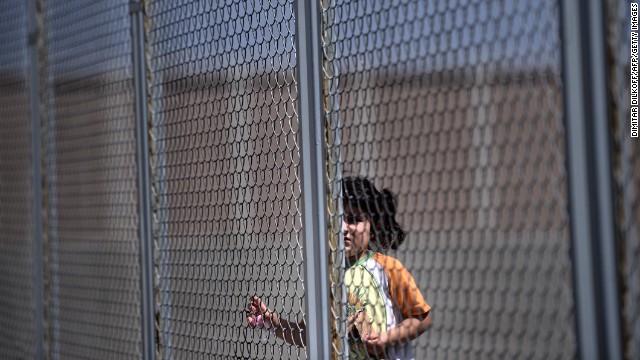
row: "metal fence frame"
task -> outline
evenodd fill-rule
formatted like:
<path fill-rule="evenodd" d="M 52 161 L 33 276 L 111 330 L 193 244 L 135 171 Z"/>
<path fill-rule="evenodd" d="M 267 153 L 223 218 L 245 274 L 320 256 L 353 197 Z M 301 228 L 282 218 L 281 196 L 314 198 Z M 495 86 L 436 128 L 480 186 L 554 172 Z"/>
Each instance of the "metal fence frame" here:
<path fill-rule="evenodd" d="M 139 230 L 140 257 L 142 306 L 141 315 L 143 332 L 142 337 L 144 359 L 151 360 L 156 358 L 156 340 L 154 289 L 153 243 L 151 194 L 151 171 L 149 147 L 149 113 L 147 107 L 147 78 L 146 55 L 146 38 L 144 20 L 144 1 L 131 1 L 130 6 L 130 11 L 132 26 L 132 35 L 135 99 L 136 128 L 138 172 Z"/>
<path fill-rule="evenodd" d="M 43 229 L 42 222 L 42 212 L 41 137 L 40 129 L 41 125 L 40 98 L 39 94 L 40 84 L 39 63 L 40 52 L 38 38 L 40 30 L 37 17 L 36 0 L 27 2 L 29 62 L 31 69 L 29 83 L 30 88 L 31 128 L 33 183 L 34 238 L 33 242 L 34 246 L 35 278 L 34 298 L 36 299 L 34 315 L 36 320 L 35 327 L 35 334 L 36 344 L 34 344 L 36 359 L 44 359 L 44 286 L 43 251 L 44 247 L 42 233 Z"/>
<path fill-rule="evenodd" d="M 569 185 L 572 250 L 574 269 L 575 295 L 579 357 L 586 359 L 622 359 L 621 319 L 613 220 L 614 212 L 612 191 L 609 134 L 606 87 L 607 75 L 604 46 L 603 0 L 594 0 L 584 3 L 577 0 L 563 0 L 561 4 L 562 48 Z M 305 243 L 305 288 L 307 292 L 307 349 L 312 359 L 327 359 L 330 355 L 331 339 L 327 236 L 327 196 L 326 161 L 327 141 L 323 108 L 323 86 L 321 36 L 321 1 L 297 0 L 295 5 L 300 117 L 303 200 L 303 223 Z M 131 0 L 131 10 L 136 119 L 137 123 L 138 174 L 141 282 L 143 335 L 143 354 L 145 359 L 156 359 L 156 338 L 154 288 L 151 171 L 149 145 L 145 20 L 145 0 Z M 34 201 L 34 256 L 36 260 L 35 305 L 36 359 L 45 358 L 45 271 L 43 267 L 43 231 L 42 154 L 40 98 L 40 60 L 38 40 L 46 30 L 38 19 L 37 0 L 28 1 L 29 57 L 30 71 Z"/>
<path fill-rule="evenodd" d="M 574 272 L 576 314 L 579 355 L 585 359 L 622 359 L 621 342 L 620 302 L 618 298 L 615 242 L 613 223 L 613 205 L 609 138 L 610 130 L 607 121 L 607 107 L 604 21 L 603 2 L 596 0 L 585 2 L 566 0 L 562 2 L 563 70 L 565 89 L 566 147 L 567 145 L 572 249 Z"/>
<path fill-rule="evenodd" d="M 301 158 L 302 168 L 303 200 L 303 228 L 305 239 L 305 261 L 307 314 L 306 314 L 307 338 L 307 349 L 312 358 L 327 359 L 330 353 L 329 301 L 328 256 L 326 223 L 327 225 L 327 186 L 325 176 L 325 159 L 326 149 L 325 124 L 322 108 L 322 58 L 320 50 L 320 17 L 319 1 L 302 1 L 295 2 L 295 9 L 297 17 L 296 41 L 298 60 L 298 72 L 300 95 Z"/>

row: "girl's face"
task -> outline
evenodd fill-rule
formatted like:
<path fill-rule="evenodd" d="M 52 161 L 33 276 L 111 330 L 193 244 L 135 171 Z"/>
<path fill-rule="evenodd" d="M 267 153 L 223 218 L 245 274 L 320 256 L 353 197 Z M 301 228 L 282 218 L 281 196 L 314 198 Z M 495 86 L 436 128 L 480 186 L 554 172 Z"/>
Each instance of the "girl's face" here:
<path fill-rule="evenodd" d="M 371 222 L 365 213 L 357 207 L 346 204 L 344 206 L 344 215 L 342 223 L 342 228 L 344 235 L 345 249 L 345 253 L 347 257 L 356 261 L 367 254 L 371 233 Z"/>

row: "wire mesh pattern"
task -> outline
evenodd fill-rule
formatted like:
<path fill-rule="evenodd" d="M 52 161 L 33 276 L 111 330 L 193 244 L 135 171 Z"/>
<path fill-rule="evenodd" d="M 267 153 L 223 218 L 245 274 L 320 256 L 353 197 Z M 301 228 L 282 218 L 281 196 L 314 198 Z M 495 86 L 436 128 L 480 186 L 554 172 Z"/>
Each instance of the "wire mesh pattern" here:
<path fill-rule="evenodd" d="M 0 54 L 0 118 L 2 122 L 0 133 L 0 234 L 0 315 L 0 353 L 7 358 L 30 358 L 34 356 L 35 339 L 34 328 L 34 279 L 33 232 L 32 228 L 33 214 L 33 190 L 32 186 L 33 166 L 31 144 L 31 123 L 29 103 L 26 6 L 24 2 L 12 1 L 1 6 L 0 19 L 0 40 L 3 50 Z"/>
<path fill-rule="evenodd" d="M 323 0 L 323 42 L 327 93 L 325 99 L 329 130 L 330 186 L 335 190 L 345 175 L 369 176 L 380 188 L 389 188 L 397 194 L 398 218 L 408 231 L 407 242 L 388 254 L 402 262 L 414 278 L 432 309 L 433 327 L 414 342 L 415 358 L 571 358 L 576 356 L 565 176 L 558 12 L 556 1 L 511 2 L 479 1 L 431 4 L 420 1 L 351 1 Z M 350 301 L 339 299 L 340 284 L 333 284 L 337 334 L 342 338 Z M 333 222 L 333 238 L 339 238 L 341 230 L 338 211 Z M 344 248 L 333 243 L 334 260 L 344 256 Z M 341 279 L 341 267 L 334 266 L 334 279 Z"/>
<path fill-rule="evenodd" d="M 612 158 L 616 213 L 616 235 L 619 246 L 619 256 L 622 288 L 621 293 L 625 359 L 635 359 L 640 357 L 640 216 L 640 196 L 636 185 L 640 180 L 640 149 L 637 139 L 630 138 L 630 75 L 630 7 L 628 2 L 609 0 L 607 4 L 607 46 L 610 66 L 609 89 L 611 95 L 612 141 Z"/>
<path fill-rule="evenodd" d="M 261 0 L 35 1 L 36 19 L 25 1 L 10 0 L 0 4 L 0 290 L 0 355 L 9 358 L 35 358 L 42 345 L 47 359 L 148 358 L 153 350 L 157 359 L 315 359 L 304 343 L 306 296 L 313 283 L 306 283 L 304 248 L 310 241 L 329 241 L 329 255 L 333 359 L 367 359 L 376 342 L 366 337 L 409 324 L 415 330 L 431 321 L 431 328 L 412 341 L 388 346 L 379 358 L 450 359 L 538 358 L 563 359 L 579 356 L 574 305 L 598 300 L 576 298 L 570 254 L 568 177 L 564 117 L 561 51 L 560 2 L 548 0 L 518 1 L 314 0 L 322 9 L 320 44 L 307 35 L 296 40 L 296 0 Z M 629 137 L 630 65 L 629 2 L 605 0 L 615 216 L 625 359 L 640 359 L 640 198 L 636 185 L 640 179 L 639 143 Z M 299 70 L 295 43 L 322 47 L 327 151 L 326 165 L 329 239 L 303 238 L 302 189 L 301 140 L 315 120 L 299 115 Z M 148 109 L 151 185 L 137 170 L 136 106 Z M 152 254 L 140 253 L 138 180 L 150 188 L 153 236 Z M 138 40 L 146 46 L 148 100 L 136 95 L 139 64 L 131 51 Z M 153 258 L 153 305 L 142 299 L 142 274 L 150 275 L 141 254 Z M 155 312 L 155 350 L 148 346 L 141 311 L 149 306 Z M 42 162 L 32 150 L 32 119 L 40 110 Z M 145 21 L 144 37 L 131 27 L 131 16 Z M 32 99 L 30 83 L 39 77 L 39 99 Z M 34 224 L 41 211 L 43 231 L 37 235 Z M 28 50 L 39 49 L 37 70 Z M 28 34 L 34 20 L 40 31 Z"/>
<path fill-rule="evenodd" d="M 43 133 L 45 139 L 46 199 L 47 217 L 45 226 L 48 243 L 48 293 L 50 358 L 141 358 L 140 283 L 136 171 L 135 123 L 133 113 L 131 42 L 128 1 L 106 2 L 82 1 L 49 3 L 45 10 L 48 37 L 46 41 L 49 101 L 46 113 L 48 120 Z"/>
<path fill-rule="evenodd" d="M 248 358 L 289 359 L 306 358 L 305 350 L 277 340 L 272 331 L 248 328 L 246 310 L 249 297 L 257 294 L 271 310 L 292 322 L 303 321 L 304 301 L 300 200 L 299 122 L 296 112 L 297 91 L 295 77 L 294 23 L 292 1 L 155 1 L 148 4 L 149 28 L 153 146 L 157 229 L 157 268 L 159 280 L 159 342 L 161 358 Z"/>

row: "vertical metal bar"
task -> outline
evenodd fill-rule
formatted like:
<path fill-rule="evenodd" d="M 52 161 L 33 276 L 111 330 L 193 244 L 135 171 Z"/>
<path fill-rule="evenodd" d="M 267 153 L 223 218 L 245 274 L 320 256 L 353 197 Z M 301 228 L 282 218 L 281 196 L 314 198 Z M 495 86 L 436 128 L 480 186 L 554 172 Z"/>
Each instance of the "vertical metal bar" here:
<path fill-rule="evenodd" d="M 321 77 L 322 67 L 320 27 L 320 1 L 296 0 L 296 39 L 299 93 L 300 98 L 299 107 L 301 142 L 300 146 L 302 170 L 303 210 L 302 215 L 305 246 L 305 272 L 307 313 L 306 318 L 306 330 L 307 352 L 311 359 L 328 359 L 330 355 L 329 297 L 327 235 L 326 231 L 327 221 L 325 166 L 325 124 L 322 108 L 322 82 Z"/>
<path fill-rule="evenodd" d="M 42 185 L 41 138 L 40 134 L 41 120 L 39 91 L 40 87 L 40 81 L 38 37 L 41 37 L 37 19 L 36 0 L 29 0 L 27 6 L 29 71 L 31 119 L 31 131 L 33 176 L 32 180 L 33 188 L 33 232 L 34 278 L 34 297 L 35 305 L 34 314 L 35 324 L 34 328 L 35 348 L 35 359 L 44 359 L 44 272 L 42 210 Z"/>
<path fill-rule="evenodd" d="M 345 246 L 344 241 L 344 234 L 342 230 L 342 218 L 344 214 L 344 210 L 342 192 L 342 184 L 343 174 L 341 150 L 342 143 L 340 133 L 339 102 L 334 95 L 328 95 L 328 100 L 331 104 L 332 113 L 327 120 L 327 132 L 334 128 L 336 132 L 328 134 L 330 143 L 330 163 L 333 182 L 330 188 L 330 194 L 335 212 L 332 219 L 333 223 L 331 236 L 337 236 L 337 241 L 336 254 L 329 254 L 332 260 L 330 272 L 331 270 L 335 279 L 340 279 L 337 285 L 334 283 L 329 284 L 333 292 L 339 285 L 340 291 L 339 297 L 334 294 L 333 300 L 330 304 L 330 308 L 334 310 L 339 308 L 338 315 L 342 318 L 338 319 L 341 323 L 340 327 L 336 327 L 336 335 L 332 334 L 331 342 L 340 342 L 340 351 L 339 358 L 349 360 L 349 347 L 348 336 L 344 336 L 338 331 L 341 329 L 347 330 L 347 291 L 345 282 L 343 281 L 346 264 L 344 253 Z M 337 335 L 342 337 L 337 340 L 332 337 Z M 325 87 L 330 88 L 325 78 Z M 334 317 L 329 320 L 335 322 Z M 338 258 L 336 262 L 336 255 Z"/>
<path fill-rule="evenodd" d="M 348 327 L 347 314 L 348 314 L 347 299 L 347 288 L 344 279 L 344 274 L 346 267 L 346 262 L 344 237 L 344 233 L 342 230 L 342 218 L 344 215 L 344 208 L 342 200 L 342 172 L 341 159 L 337 166 L 336 177 L 334 177 L 340 181 L 338 188 L 339 190 L 339 194 L 333 198 L 339 199 L 338 206 L 338 213 L 340 217 L 338 223 L 340 227 L 338 248 L 340 251 L 340 268 L 339 273 L 341 281 L 340 286 L 341 291 L 340 304 L 331 304 L 334 306 L 340 306 L 340 315 L 342 316 L 341 320 L 342 324 L 341 329 L 345 329 L 345 333 Z M 349 339 L 348 334 L 344 334 L 341 340 L 342 351 L 341 358 L 345 360 L 349 360 L 350 356 L 349 347 Z M 339 337 L 342 334 L 338 334 Z"/>
<path fill-rule="evenodd" d="M 344 211 L 342 191 L 343 170 L 342 165 L 342 149 L 337 149 L 338 155 L 335 167 L 334 179 L 338 181 L 338 184 L 334 184 L 334 187 L 337 188 L 337 194 L 332 194 L 332 199 L 338 199 L 338 214 L 341 218 L 337 219 L 338 233 L 338 246 L 340 259 L 339 270 L 340 287 L 341 291 L 340 304 L 331 304 L 331 306 L 340 306 L 341 323 L 342 321 L 341 329 L 345 329 L 345 332 L 348 327 L 347 318 L 348 311 L 347 302 L 347 288 L 344 279 L 345 268 L 347 268 L 346 263 L 344 233 L 342 230 L 342 220 L 344 215 Z M 342 143 L 340 133 L 339 107 L 335 106 L 332 108 L 338 113 L 335 114 L 336 120 L 335 147 L 341 147 Z M 345 333 L 341 340 L 342 351 L 341 358 L 345 360 L 349 360 L 350 355 L 349 350 L 349 338 Z M 337 102 L 333 95 L 331 100 Z"/>
<path fill-rule="evenodd" d="M 156 350 L 155 337 L 155 328 L 153 280 L 152 226 L 149 139 L 147 100 L 147 76 L 143 3 L 139 1 L 131 1 L 130 6 L 132 33 L 133 76 L 135 91 L 135 106 L 137 146 L 139 211 L 139 229 L 142 303 L 141 308 L 141 315 L 143 335 L 143 353 L 144 359 L 155 359 Z"/>
<path fill-rule="evenodd" d="M 582 26 L 583 34 L 587 35 L 585 42 L 589 44 L 587 56 L 591 63 L 587 74 L 591 74 L 591 82 L 588 86 L 588 90 L 592 92 L 590 102 L 592 111 L 589 112 L 590 118 L 591 136 L 593 156 L 591 161 L 594 166 L 590 175 L 596 195 L 595 219 L 600 220 L 593 223 L 597 225 L 596 242 L 596 254 L 599 258 L 600 264 L 599 284 L 598 294 L 603 297 L 600 310 L 604 321 L 599 327 L 603 333 L 601 335 L 606 339 L 605 358 L 610 359 L 622 359 L 622 334 L 621 305 L 619 297 L 620 292 L 617 272 L 618 266 L 614 220 L 613 179 L 613 169 L 611 161 L 610 127 L 608 95 L 606 50 L 605 19 L 606 14 L 603 0 L 590 0 L 582 5 L 588 8 L 588 16 Z"/>
<path fill-rule="evenodd" d="M 329 178 L 333 180 L 329 185 L 330 198 L 328 207 L 334 214 L 331 220 L 332 223 L 330 237 L 338 235 L 336 240 L 329 238 L 329 242 L 336 250 L 336 254 L 329 254 L 331 259 L 330 270 L 334 279 L 344 279 L 344 272 L 346 268 L 344 236 L 342 229 L 342 217 L 345 213 L 342 198 L 342 185 L 343 171 L 340 112 L 340 102 L 339 95 L 331 92 L 333 81 L 337 81 L 337 77 L 339 73 L 337 65 L 333 62 L 327 62 L 323 65 L 323 83 L 326 90 L 324 94 L 325 103 L 329 106 L 330 110 L 326 118 L 325 127 L 327 134 L 327 144 L 328 164 L 330 173 Z M 330 341 L 339 344 L 340 353 L 335 356 L 345 360 L 349 360 L 349 342 L 348 336 L 342 336 L 340 329 L 347 330 L 347 291 L 345 282 L 340 280 L 337 284 L 332 282 L 330 284 L 331 291 L 335 291 L 330 298 L 330 308 L 334 311 L 339 309 L 338 313 L 340 324 L 339 328 L 333 314 L 330 319 L 337 332 L 332 333 Z M 323 46 L 328 42 L 332 41 L 333 37 L 329 29 L 325 28 L 321 30 L 323 34 Z M 330 47 L 325 47 L 323 55 L 327 58 L 334 59 L 335 55 Z M 321 13 L 322 21 L 333 21 Z M 340 291 L 338 295 L 336 290 L 339 285 Z M 331 242 L 337 240 L 337 245 Z M 341 338 L 335 340 L 336 336 Z"/>
<path fill-rule="evenodd" d="M 577 0 L 564 0 L 562 5 L 563 67 L 566 119 L 566 132 L 572 243 L 575 287 L 576 317 L 580 359 L 621 359 L 621 329 L 617 283 L 612 192 L 609 135 L 607 116 L 606 69 L 604 43 L 603 5 L 600 0 L 581 1 Z"/>

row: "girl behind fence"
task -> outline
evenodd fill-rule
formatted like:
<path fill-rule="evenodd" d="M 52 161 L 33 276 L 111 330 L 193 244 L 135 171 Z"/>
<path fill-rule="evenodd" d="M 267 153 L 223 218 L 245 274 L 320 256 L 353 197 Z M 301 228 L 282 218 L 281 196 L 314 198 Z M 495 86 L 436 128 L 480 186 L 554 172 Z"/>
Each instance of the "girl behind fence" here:
<path fill-rule="evenodd" d="M 369 179 L 364 177 L 347 177 L 342 180 L 344 215 L 342 225 L 347 266 L 344 281 L 347 292 L 347 317 L 350 359 L 384 358 L 395 359 L 414 359 L 411 341 L 423 333 L 431 325 L 430 308 L 407 269 L 396 259 L 382 253 L 387 249 L 396 249 L 405 241 L 405 233 L 396 220 L 396 197 L 387 188 L 380 192 Z M 305 322 L 292 322 L 282 318 L 267 307 L 260 297 L 252 296 L 247 306 L 249 327 L 273 328 L 277 336 L 289 343 L 304 347 L 306 343 Z"/>

